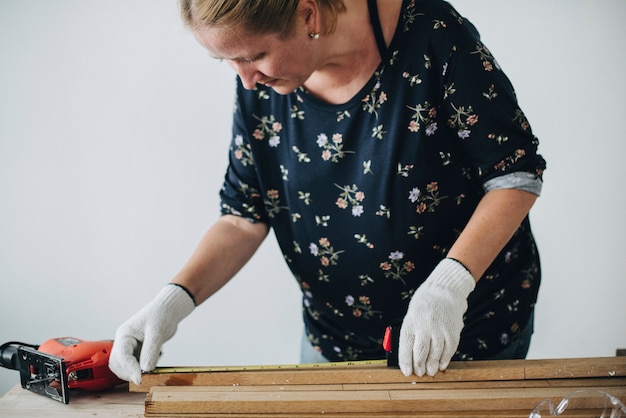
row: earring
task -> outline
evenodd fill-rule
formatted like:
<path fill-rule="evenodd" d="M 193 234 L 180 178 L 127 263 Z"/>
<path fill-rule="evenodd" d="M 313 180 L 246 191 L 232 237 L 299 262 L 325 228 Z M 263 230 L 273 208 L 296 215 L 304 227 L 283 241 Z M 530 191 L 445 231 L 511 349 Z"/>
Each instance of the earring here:
<path fill-rule="evenodd" d="M 320 38 L 320 33 L 318 32 L 311 32 L 310 34 L 309 32 L 309 37 L 316 40 Z"/>

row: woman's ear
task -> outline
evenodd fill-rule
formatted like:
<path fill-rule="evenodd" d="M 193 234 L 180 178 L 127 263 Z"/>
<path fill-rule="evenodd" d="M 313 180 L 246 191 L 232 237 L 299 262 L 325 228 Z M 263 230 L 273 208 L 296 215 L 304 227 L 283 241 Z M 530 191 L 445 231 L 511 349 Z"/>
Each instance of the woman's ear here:
<path fill-rule="evenodd" d="M 320 9 L 317 1 L 313 0 L 300 0 L 298 8 L 298 14 L 303 23 L 307 28 L 308 33 L 317 33 L 321 32 L 321 22 Z"/>

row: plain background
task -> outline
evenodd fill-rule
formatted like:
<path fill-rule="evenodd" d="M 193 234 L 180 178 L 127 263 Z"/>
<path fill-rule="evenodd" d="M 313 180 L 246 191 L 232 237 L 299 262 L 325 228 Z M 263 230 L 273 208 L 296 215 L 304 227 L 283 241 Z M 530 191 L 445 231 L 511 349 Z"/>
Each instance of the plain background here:
<path fill-rule="evenodd" d="M 182 266 L 206 229 L 219 214 L 218 191 L 225 171 L 233 99 L 234 75 L 226 64 L 213 61 L 179 22 L 175 0 L 0 0 L 0 296 L 0 343 L 12 340 L 39 344 L 52 337 L 71 336 L 87 339 L 112 339 L 117 326 L 149 301 Z M 452 3 L 479 28 L 486 43 L 515 85 L 519 100 L 541 142 L 540 150 L 548 162 L 543 195 L 530 213 L 542 257 L 544 278 L 536 313 L 536 329 L 529 358 L 613 356 L 617 348 L 626 348 L 626 281 L 623 264 L 624 257 L 626 153 L 625 127 L 626 99 L 625 1 L 621 0 L 457 0 Z M 251 262 L 225 288 L 186 319 L 164 350 L 160 365 L 204 365 L 296 363 L 301 329 L 299 292 L 271 235 Z M 17 371 L 0 370 L 0 394 L 19 382 Z"/>

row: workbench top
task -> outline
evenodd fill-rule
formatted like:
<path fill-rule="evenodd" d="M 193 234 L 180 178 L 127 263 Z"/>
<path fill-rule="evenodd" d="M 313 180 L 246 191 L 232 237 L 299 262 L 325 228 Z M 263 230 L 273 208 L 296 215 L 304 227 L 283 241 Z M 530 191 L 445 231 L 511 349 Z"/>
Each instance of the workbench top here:
<path fill-rule="evenodd" d="M 144 403 L 146 394 L 129 392 L 127 384 L 118 386 L 114 390 L 100 393 L 76 392 L 72 391 L 70 395 L 70 403 L 66 404 L 47 398 L 24 389 L 18 384 L 0 398 L 0 417 L 14 418 L 23 417 L 35 418 L 44 417 L 48 418 L 97 417 L 135 417 L 144 417 Z"/>

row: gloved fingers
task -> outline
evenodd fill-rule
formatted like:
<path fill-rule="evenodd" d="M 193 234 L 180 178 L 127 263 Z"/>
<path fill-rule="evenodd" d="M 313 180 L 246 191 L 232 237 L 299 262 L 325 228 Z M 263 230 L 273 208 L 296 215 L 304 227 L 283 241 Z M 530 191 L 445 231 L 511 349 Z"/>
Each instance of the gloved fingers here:
<path fill-rule="evenodd" d="M 413 372 L 413 349 L 415 338 L 414 334 L 406 329 L 404 324 L 401 329 L 400 337 L 399 342 L 398 359 L 398 363 L 400 368 L 402 372 L 405 376 L 410 376 Z"/>
<path fill-rule="evenodd" d="M 413 349 L 413 371 L 417 376 L 422 377 L 426 372 L 426 366 L 427 360 L 429 356 L 431 345 L 431 340 L 430 336 L 423 333 L 418 333 L 415 338 Z"/>
<path fill-rule="evenodd" d="M 438 367 L 439 371 L 444 371 L 448 367 L 451 360 L 451 356 L 450 358 L 446 360 L 442 358 L 440 362 Z"/>
<path fill-rule="evenodd" d="M 444 341 L 436 335 L 433 335 L 430 340 L 430 348 L 426 358 L 425 367 L 425 372 L 430 376 L 434 376 L 439 370 L 440 363 L 444 349 Z"/>
<path fill-rule="evenodd" d="M 453 343 L 447 340 L 439 362 L 439 370 L 442 371 L 446 369 L 455 353 L 458 346 L 458 341 Z"/>
<path fill-rule="evenodd" d="M 140 360 L 141 370 L 146 371 L 151 371 L 155 369 L 157 363 L 161 353 L 161 347 L 164 342 L 160 334 L 150 329 L 146 330 L 144 341 L 141 348 Z"/>
<path fill-rule="evenodd" d="M 112 372 L 121 379 L 132 382 L 138 385 L 141 383 L 141 370 L 137 359 L 133 354 L 139 344 L 138 340 L 130 336 L 120 336 L 115 339 L 109 358 L 109 367 Z"/>

